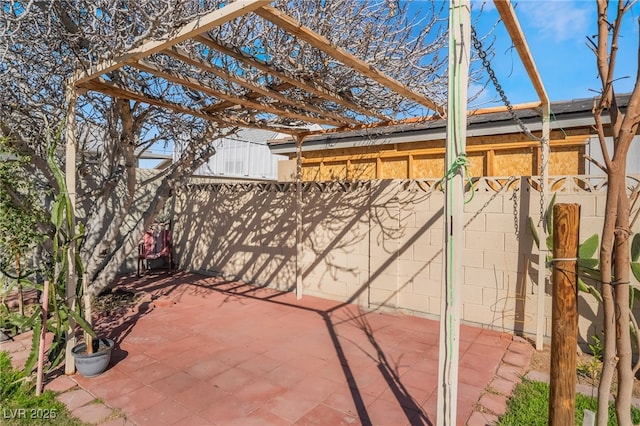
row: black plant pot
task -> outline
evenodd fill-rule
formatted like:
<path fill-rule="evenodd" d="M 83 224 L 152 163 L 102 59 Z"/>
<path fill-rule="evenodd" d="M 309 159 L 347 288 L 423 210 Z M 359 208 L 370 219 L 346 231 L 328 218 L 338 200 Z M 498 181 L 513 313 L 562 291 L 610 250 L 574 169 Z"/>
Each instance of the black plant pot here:
<path fill-rule="evenodd" d="M 110 362 L 112 350 L 115 344 L 113 340 L 104 338 L 101 338 L 98 347 L 91 355 L 86 352 L 86 343 L 81 343 L 75 346 L 72 350 L 72 354 L 75 360 L 75 365 L 78 372 L 86 377 L 94 377 L 99 375 L 106 370 Z"/>

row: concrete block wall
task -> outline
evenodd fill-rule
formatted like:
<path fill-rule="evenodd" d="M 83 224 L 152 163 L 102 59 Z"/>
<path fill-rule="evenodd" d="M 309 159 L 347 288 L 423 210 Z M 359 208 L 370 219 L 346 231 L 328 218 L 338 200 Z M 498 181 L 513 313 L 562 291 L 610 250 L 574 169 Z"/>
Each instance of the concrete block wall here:
<path fill-rule="evenodd" d="M 295 243 L 294 200 L 290 193 L 246 190 L 247 185 L 221 184 L 217 185 L 203 185 L 180 196 L 176 204 L 174 233 L 175 237 L 174 246 L 179 265 L 186 269 L 217 274 L 233 279 L 240 279 L 261 285 L 268 284 L 276 289 L 289 290 L 295 286 L 295 264 L 296 258 Z M 222 192 L 211 191 L 215 187 L 224 188 Z"/>
<path fill-rule="evenodd" d="M 443 265 L 443 193 L 429 188 L 423 181 L 383 180 L 356 184 L 334 183 L 305 183 L 303 195 L 303 247 L 299 260 L 302 266 L 304 294 L 357 304 L 369 308 L 401 311 L 409 314 L 437 318 L 440 312 Z M 195 271 L 206 271 L 284 290 L 295 289 L 296 254 L 295 185 L 289 184 L 224 185 L 193 186 L 181 195 L 176 205 L 176 251 L 181 265 Z M 536 332 L 538 289 L 538 250 L 532 237 L 529 221 L 538 222 L 541 207 L 539 192 L 531 188 L 529 179 L 523 178 L 504 188 L 504 180 L 491 185 L 481 185 L 464 208 L 464 228 L 462 321 L 498 330 L 533 336 Z M 557 192 L 556 202 L 581 204 L 581 241 L 601 231 L 606 193 L 599 191 L 583 192 Z M 580 295 L 580 336 L 583 342 L 600 330 L 600 307 L 591 295 Z M 548 271 L 545 289 L 545 336 L 551 336 L 551 289 Z"/>
<path fill-rule="evenodd" d="M 303 257 L 302 264 L 304 293 L 342 301 L 348 300 L 360 304 L 366 304 L 367 296 L 366 288 L 369 276 L 369 254 L 370 188 L 366 186 L 354 191 L 346 191 L 336 186 L 336 190 L 326 192 L 315 186 L 308 184 L 308 190 L 303 193 L 303 207 L 302 212 L 304 232 L 303 237 Z"/>

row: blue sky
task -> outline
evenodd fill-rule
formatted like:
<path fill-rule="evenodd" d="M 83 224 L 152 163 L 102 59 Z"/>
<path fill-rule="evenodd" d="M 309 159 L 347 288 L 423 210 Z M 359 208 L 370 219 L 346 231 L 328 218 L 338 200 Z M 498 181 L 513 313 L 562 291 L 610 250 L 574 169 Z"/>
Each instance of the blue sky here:
<path fill-rule="evenodd" d="M 596 34 L 597 13 L 595 0 L 513 0 L 517 16 L 551 101 L 561 101 L 595 96 L 601 86 L 597 74 L 595 56 L 587 45 L 587 36 Z M 513 104 L 537 101 L 538 97 L 530 82 L 503 24 L 499 22 L 494 32 L 496 39 L 494 49 L 495 57 L 491 60 L 492 66 L 509 99 Z M 629 77 L 616 81 L 615 87 L 618 94 L 631 91 L 637 74 L 640 7 L 640 2 L 626 15 L 620 38 L 620 50 L 616 67 L 616 78 Z M 492 0 L 472 0 L 472 10 L 477 11 L 484 4 L 484 11 L 478 23 L 477 33 L 484 34 L 498 21 L 499 15 Z M 473 109 L 491 106 L 503 105 L 490 84 L 487 90 L 468 107 Z M 418 7 L 421 0 L 407 0 Z M 477 91 L 479 87 L 471 87 L 469 92 Z M 612 9 L 616 8 L 616 2 L 612 1 Z M 485 72 L 482 77 L 487 81 L 488 77 Z"/>
<path fill-rule="evenodd" d="M 595 0 L 588 1 L 552 0 L 526 0 L 515 3 L 515 10 L 549 97 L 553 102 L 594 96 L 601 86 L 597 75 L 595 54 L 587 46 L 587 36 L 596 34 L 597 12 Z M 501 22 L 496 29 L 495 57 L 492 61 L 492 65 L 512 104 L 539 100 L 532 86 L 515 50 L 511 48 L 511 42 L 504 26 Z M 640 15 L 640 4 L 636 4 L 626 16 L 620 38 L 620 50 L 616 67 L 616 78 L 630 76 L 615 82 L 616 93 L 631 92 L 636 77 L 638 56 L 638 19 Z M 499 19 L 499 15 L 492 1 L 487 1 L 477 32 L 482 33 Z M 485 93 L 482 98 L 485 102 L 494 99 L 494 93 Z M 474 0 L 473 8 L 477 10 L 483 1 Z M 500 103 L 490 102 L 479 106 L 495 105 Z M 616 8 L 614 1 L 611 7 Z"/>

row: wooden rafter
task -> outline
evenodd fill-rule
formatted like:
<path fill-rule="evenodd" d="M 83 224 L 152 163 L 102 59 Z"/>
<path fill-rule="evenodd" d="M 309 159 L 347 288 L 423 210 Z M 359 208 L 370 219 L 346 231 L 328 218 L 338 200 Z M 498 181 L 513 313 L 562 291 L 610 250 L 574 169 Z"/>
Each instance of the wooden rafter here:
<path fill-rule="evenodd" d="M 222 101 L 214 105 L 210 105 L 202 109 L 206 112 L 211 113 L 221 111 L 228 108 L 237 107 L 237 103 L 233 102 L 226 101 Z M 255 100 L 263 97 L 263 95 L 252 91 L 247 93 L 244 97 L 251 100 Z M 271 88 L 280 92 L 289 89 L 291 86 L 287 83 L 282 83 L 278 85 Z"/>
<path fill-rule="evenodd" d="M 294 76 L 285 70 L 277 70 L 273 68 L 268 64 L 231 47 L 222 45 L 205 34 L 202 34 L 194 38 L 198 41 L 210 48 L 218 51 L 234 58 L 270 75 L 321 98 L 341 105 L 351 110 L 367 116 L 375 117 L 382 120 L 389 120 L 384 116 L 362 107 L 334 92 L 312 81 L 305 81 L 298 77 Z"/>
<path fill-rule="evenodd" d="M 294 135 L 305 132 L 298 128 L 292 128 L 258 119 L 242 119 L 225 110 L 236 108 L 245 108 L 281 117 L 343 129 L 361 125 L 364 117 L 376 118 L 382 121 L 389 121 L 387 117 L 325 87 L 320 83 L 305 78 L 283 69 L 277 69 L 266 62 L 245 53 L 237 47 L 224 45 L 208 36 L 207 32 L 225 23 L 251 12 L 271 22 L 298 39 L 302 40 L 384 87 L 410 100 L 434 110 L 442 116 L 445 110 L 427 98 L 374 68 L 345 50 L 331 45 L 327 39 L 270 6 L 271 0 L 236 0 L 187 24 L 176 33 L 161 40 L 148 41 L 122 55 L 75 74 L 70 82 L 79 90 L 93 90 L 168 108 L 174 111 L 189 114 L 226 125 L 276 130 Z M 182 105 L 117 85 L 102 75 L 126 66 L 132 66 L 176 84 L 219 99 L 218 103 L 198 109 Z M 250 81 L 237 74 L 204 60 L 182 49 L 176 45 L 189 40 L 201 43 L 277 79 L 281 83 L 273 87 Z M 241 96 L 222 89 L 208 86 L 194 78 L 175 71 L 166 70 L 152 64 L 147 58 L 158 53 L 165 53 L 185 63 L 212 74 L 228 82 L 245 88 L 249 91 Z M 340 106 L 358 115 L 354 118 L 313 103 L 316 99 L 321 102 L 325 101 L 330 105 Z M 294 99 L 285 93 L 294 86 L 309 95 L 310 101 Z M 324 129 L 307 133 L 322 133 L 329 129 Z"/>
<path fill-rule="evenodd" d="M 346 124 L 346 120 L 342 121 L 338 121 L 321 118 L 307 114 L 298 113 L 284 109 L 280 109 L 270 104 L 241 98 L 220 90 L 213 89 L 204 85 L 194 78 L 183 75 L 177 72 L 166 69 L 162 69 L 156 65 L 146 61 L 142 60 L 130 65 L 144 71 L 153 74 L 166 80 L 215 97 L 244 107 L 270 113 L 284 117 L 320 124 L 336 126 L 342 126 Z"/>
<path fill-rule="evenodd" d="M 309 28 L 304 26 L 289 16 L 270 6 L 264 6 L 254 11 L 256 14 L 269 21 L 293 35 L 301 39 L 347 66 L 359 72 L 363 75 L 375 81 L 385 87 L 419 104 L 427 107 L 435 111 L 439 114 L 444 115 L 445 109 L 426 97 L 412 90 L 403 84 L 379 71 L 345 50 L 337 46 L 332 45 L 329 40 Z"/>
<path fill-rule="evenodd" d="M 125 54 L 99 64 L 86 71 L 82 71 L 76 74 L 72 81 L 75 85 L 80 85 L 95 78 L 155 53 L 165 50 L 170 47 L 203 33 L 234 19 L 271 3 L 271 0 L 236 0 L 219 9 L 213 11 L 189 23 L 183 27 L 174 36 L 160 40 L 152 40 L 145 43 L 138 47 L 131 50 Z"/>
<path fill-rule="evenodd" d="M 516 49 L 534 87 L 541 101 L 545 104 L 549 104 L 549 99 L 536 66 L 535 62 L 527 44 L 526 39 L 516 16 L 515 11 L 509 0 L 494 0 L 495 5 Z"/>
<path fill-rule="evenodd" d="M 165 53 L 181 61 L 198 68 L 204 71 L 209 72 L 227 81 L 235 83 L 249 90 L 280 101 L 281 102 L 297 108 L 301 110 L 305 110 L 333 118 L 332 125 L 347 124 L 358 124 L 359 122 L 355 120 L 343 117 L 339 115 L 327 112 L 299 101 L 291 100 L 279 92 L 268 88 L 257 85 L 227 71 L 220 67 L 207 62 L 196 57 L 182 49 L 176 47 L 172 47 L 164 52 Z"/>
<path fill-rule="evenodd" d="M 505 112 L 510 109 L 514 111 L 525 110 L 534 110 L 538 111 L 543 104 L 540 102 L 530 102 L 528 103 L 524 103 L 511 105 L 510 108 L 505 106 L 500 106 L 484 108 L 473 110 L 468 111 L 468 115 L 470 116 L 488 114 L 494 113 Z"/>
<path fill-rule="evenodd" d="M 202 111 L 155 97 L 148 94 L 137 92 L 98 77 L 82 84 L 80 87 L 89 90 L 97 91 L 112 96 L 141 102 L 169 109 L 173 111 L 190 115 L 218 123 L 224 126 L 234 126 L 267 130 L 274 130 L 290 134 L 298 134 L 299 132 L 294 129 L 293 130 L 284 126 L 270 125 L 244 120 L 226 115 L 216 114 L 215 116 L 203 113 Z"/>

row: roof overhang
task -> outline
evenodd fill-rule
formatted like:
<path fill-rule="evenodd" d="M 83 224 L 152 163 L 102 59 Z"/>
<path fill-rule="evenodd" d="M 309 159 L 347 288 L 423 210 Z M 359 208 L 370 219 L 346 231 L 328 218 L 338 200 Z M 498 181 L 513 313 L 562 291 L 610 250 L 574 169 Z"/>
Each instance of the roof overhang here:
<path fill-rule="evenodd" d="M 435 119 L 405 124 L 399 123 L 394 125 L 340 132 L 333 132 L 320 135 L 313 135 L 306 138 L 302 147 L 303 151 L 314 151 L 344 148 L 355 148 L 369 146 L 377 146 L 426 141 L 441 141 L 446 139 L 446 120 Z M 468 122 L 467 137 L 475 137 L 521 133 L 521 129 L 506 112 L 487 112 L 483 111 L 471 112 Z M 568 111 L 556 114 L 550 124 L 551 130 L 593 126 L 594 122 L 593 116 L 590 110 Z M 519 117 L 529 130 L 536 132 L 542 131 L 543 124 L 538 110 L 526 108 L 518 112 Z M 285 141 L 272 141 L 269 146 L 273 154 L 290 154 L 295 152 L 296 146 L 292 138 Z"/>

